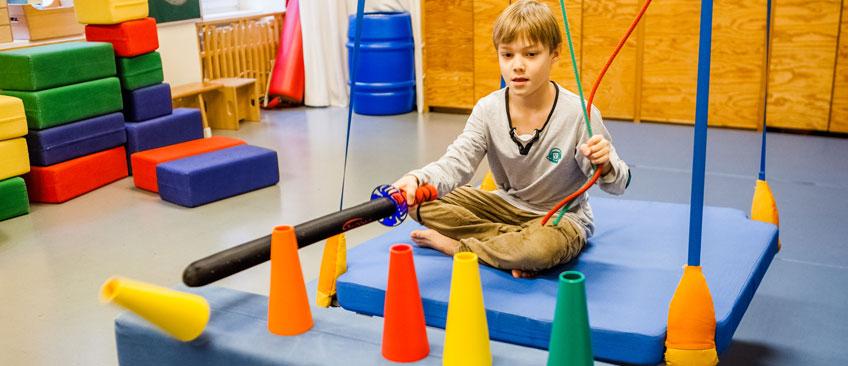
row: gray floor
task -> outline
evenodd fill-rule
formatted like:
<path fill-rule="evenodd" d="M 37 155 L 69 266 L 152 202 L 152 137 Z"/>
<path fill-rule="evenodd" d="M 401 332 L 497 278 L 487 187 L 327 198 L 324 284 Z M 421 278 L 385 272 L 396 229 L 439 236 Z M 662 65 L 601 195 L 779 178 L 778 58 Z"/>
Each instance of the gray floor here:
<path fill-rule="evenodd" d="M 31 214 L 0 223 L 0 365 L 109 365 L 117 363 L 112 321 L 120 309 L 97 302 L 98 288 L 109 276 L 119 275 L 165 286 L 177 284 L 186 265 L 196 259 L 268 233 L 275 225 L 294 225 L 339 209 L 347 109 L 329 108 L 264 112 L 261 123 L 243 123 L 240 131 L 214 131 L 216 135 L 233 136 L 278 151 L 281 179 L 278 185 L 189 210 L 160 200 L 157 195 L 134 188 L 130 177 L 60 205 L 34 204 Z M 848 224 L 848 139 L 771 133 L 769 139 L 768 179 L 781 213 L 783 250 L 775 258 L 737 331 L 731 348 L 722 356 L 722 365 L 848 365 L 848 285 Z M 375 186 L 390 183 L 405 172 L 439 157 L 463 127 L 465 116 L 433 113 L 419 116 L 414 114 L 388 117 L 354 117 L 344 203 L 345 208 L 365 201 Z M 620 155 L 631 164 L 634 182 L 622 198 L 688 203 L 691 177 L 692 128 L 683 126 L 607 122 Z M 747 131 L 710 129 L 705 203 L 748 211 L 759 162 L 759 134 Z M 267 295 L 268 263 L 223 280 L 216 285 Z M 306 280 L 317 278 L 321 247 L 313 246 L 299 251 Z M 348 232 L 348 245 L 354 245 L 388 230 L 376 223 Z M 487 168 L 482 165 L 474 181 L 479 181 Z M 606 195 L 595 188 L 594 195 Z"/>

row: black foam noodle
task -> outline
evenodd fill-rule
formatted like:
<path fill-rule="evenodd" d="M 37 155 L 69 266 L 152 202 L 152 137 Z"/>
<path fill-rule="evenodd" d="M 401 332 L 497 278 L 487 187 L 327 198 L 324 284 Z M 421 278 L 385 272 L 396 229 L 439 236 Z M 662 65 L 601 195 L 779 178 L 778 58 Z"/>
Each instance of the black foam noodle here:
<path fill-rule="evenodd" d="M 189 287 L 197 287 L 206 285 L 270 260 L 271 244 L 271 234 L 222 251 L 191 263 L 183 272 L 183 282 Z M 299 249 L 317 242 L 369 223 L 393 215 L 398 208 L 396 203 L 391 198 L 381 197 L 359 205 L 323 216 L 301 224 L 294 226 L 295 235 Z"/>

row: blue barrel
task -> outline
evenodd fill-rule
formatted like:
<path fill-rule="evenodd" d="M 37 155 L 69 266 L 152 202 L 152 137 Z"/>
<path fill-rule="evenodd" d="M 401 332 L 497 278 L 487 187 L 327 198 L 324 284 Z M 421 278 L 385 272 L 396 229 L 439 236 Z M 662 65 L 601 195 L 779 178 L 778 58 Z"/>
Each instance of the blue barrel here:
<path fill-rule="evenodd" d="M 414 46 L 411 27 L 411 18 L 408 12 L 376 12 L 364 14 L 359 57 L 359 67 L 357 71 L 354 100 L 354 111 L 359 114 L 374 115 L 387 115 L 405 113 L 412 110 L 415 102 Z M 350 15 L 348 33 L 349 40 L 347 43 L 349 70 L 353 70 L 354 46 L 356 23 L 356 15 Z"/>

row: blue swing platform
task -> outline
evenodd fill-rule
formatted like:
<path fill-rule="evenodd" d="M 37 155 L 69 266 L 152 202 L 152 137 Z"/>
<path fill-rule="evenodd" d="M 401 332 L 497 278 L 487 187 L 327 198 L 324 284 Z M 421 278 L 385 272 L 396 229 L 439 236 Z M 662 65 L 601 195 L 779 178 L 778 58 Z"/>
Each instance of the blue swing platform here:
<path fill-rule="evenodd" d="M 482 265 L 480 274 L 491 339 L 547 350 L 555 306 L 558 274 L 566 270 L 581 271 L 586 277 L 586 291 L 594 355 L 598 359 L 615 362 L 652 365 L 662 363 L 669 303 L 682 275 L 687 256 L 689 205 L 681 204 L 624 200 L 592 197 L 591 201 L 597 229 L 578 259 L 542 274 L 536 279 L 516 279 L 506 272 Z M 777 229 L 774 225 L 750 220 L 742 211 L 727 208 L 704 207 L 702 265 L 712 295 L 717 319 L 716 344 L 719 354 L 729 346 L 733 335 L 777 250 Z M 393 230 L 350 249 L 347 255 L 348 271 L 339 278 L 337 286 L 339 304 L 346 309 L 368 315 L 382 316 L 388 269 L 389 246 L 399 243 L 411 243 L 409 232 L 423 227 L 410 220 Z M 449 296 L 452 259 L 435 251 L 414 247 L 414 258 L 427 325 L 441 328 L 445 326 Z"/>

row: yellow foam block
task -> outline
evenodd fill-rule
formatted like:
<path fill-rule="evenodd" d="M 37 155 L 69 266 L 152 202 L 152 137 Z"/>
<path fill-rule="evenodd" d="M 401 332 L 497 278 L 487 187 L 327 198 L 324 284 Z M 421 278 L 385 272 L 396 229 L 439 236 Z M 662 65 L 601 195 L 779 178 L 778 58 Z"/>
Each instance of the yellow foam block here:
<path fill-rule="evenodd" d="M 0 140 L 5 140 L 24 136 L 28 133 L 24 107 L 22 100 L 12 97 L 0 95 Z"/>
<path fill-rule="evenodd" d="M 30 171 L 29 159 L 26 141 L 24 138 L 17 138 L 15 139 L 0 141 L 0 180 L 22 175 Z"/>
<path fill-rule="evenodd" d="M 146 18 L 148 15 L 148 0 L 75 0 L 74 5 L 75 11 L 78 22 L 84 24 L 118 24 L 127 21 Z"/>

